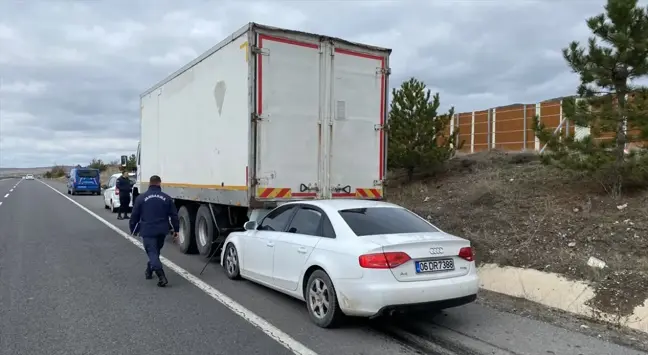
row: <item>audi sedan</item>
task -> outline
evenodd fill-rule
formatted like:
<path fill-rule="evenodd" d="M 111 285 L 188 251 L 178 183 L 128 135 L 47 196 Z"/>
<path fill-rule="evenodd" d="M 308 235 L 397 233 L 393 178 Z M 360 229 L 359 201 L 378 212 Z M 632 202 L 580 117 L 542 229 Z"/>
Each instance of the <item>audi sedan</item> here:
<path fill-rule="evenodd" d="M 245 231 L 231 233 L 226 239 L 221 257 L 221 264 L 230 279 L 244 278 L 305 301 L 311 320 L 319 326 L 326 328 L 335 326 L 346 316 L 374 317 L 395 311 L 414 309 L 438 310 L 462 305 L 476 300 L 479 284 L 472 248 L 468 240 L 448 234 L 407 209 L 385 202 L 346 199 L 291 202 L 276 208 L 259 221 L 245 222 Z"/>

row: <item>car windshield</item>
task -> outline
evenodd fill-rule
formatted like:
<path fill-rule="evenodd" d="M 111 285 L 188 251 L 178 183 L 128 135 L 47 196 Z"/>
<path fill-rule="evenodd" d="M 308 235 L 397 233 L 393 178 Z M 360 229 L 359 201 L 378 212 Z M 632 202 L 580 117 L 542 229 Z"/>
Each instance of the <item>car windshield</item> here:
<path fill-rule="evenodd" d="M 99 176 L 99 175 L 98 171 L 94 170 L 78 170 L 77 172 L 77 176 L 83 178 L 94 178 Z"/>
<path fill-rule="evenodd" d="M 136 176 L 129 176 L 129 181 L 130 179 L 131 185 L 132 185 L 136 183 Z"/>
<path fill-rule="evenodd" d="M 374 207 L 366 208 L 348 209 L 337 211 L 357 236 L 364 236 L 386 234 L 415 233 L 422 233 L 439 232 L 439 230 L 407 209 L 387 207 Z"/>

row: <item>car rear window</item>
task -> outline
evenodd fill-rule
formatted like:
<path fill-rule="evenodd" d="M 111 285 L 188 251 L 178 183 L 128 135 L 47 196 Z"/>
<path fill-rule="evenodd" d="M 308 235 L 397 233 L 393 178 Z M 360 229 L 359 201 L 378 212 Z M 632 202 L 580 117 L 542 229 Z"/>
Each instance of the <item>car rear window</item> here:
<path fill-rule="evenodd" d="M 94 178 L 99 176 L 99 175 L 98 171 L 94 170 L 79 170 L 77 171 L 77 175 L 78 177 L 89 178 Z"/>
<path fill-rule="evenodd" d="M 371 208 L 363 208 L 339 210 L 339 213 L 356 235 L 360 236 L 364 236 L 384 234 L 417 233 L 439 232 L 439 230 L 419 217 L 411 211 L 402 208 L 380 207 L 373 207 Z"/>

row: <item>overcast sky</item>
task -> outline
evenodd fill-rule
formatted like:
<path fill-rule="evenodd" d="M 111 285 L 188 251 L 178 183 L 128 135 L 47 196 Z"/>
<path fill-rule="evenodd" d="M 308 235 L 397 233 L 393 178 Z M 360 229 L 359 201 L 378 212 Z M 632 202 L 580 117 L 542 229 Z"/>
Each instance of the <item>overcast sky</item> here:
<path fill-rule="evenodd" d="M 132 0 L 38 1 L 0 0 L 0 100 L 0 167 L 29 167 L 59 164 L 87 164 L 94 156 L 108 161 L 135 152 L 139 135 L 139 94 L 249 21 L 335 36 L 392 49 L 390 82 L 394 86 L 414 75 L 440 94 L 443 106 L 454 105 L 459 112 L 521 102 L 529 103 L 573 93 L 578 81 L 565 65 L 559 51 L 573 39 L 586 39 L 589 34 L 583 20 L 602 11 L 604 0 L 475 0 L 471 1 L 431 0 L 260 1 L 246 0 Z"/>

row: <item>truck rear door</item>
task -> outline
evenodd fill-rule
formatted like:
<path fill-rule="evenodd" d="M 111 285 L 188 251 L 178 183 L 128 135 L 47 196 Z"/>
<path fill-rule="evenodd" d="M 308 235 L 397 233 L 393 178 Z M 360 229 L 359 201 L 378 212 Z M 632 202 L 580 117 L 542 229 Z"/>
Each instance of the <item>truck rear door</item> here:
<path fill-rule="evenodd" d="M 362 53 L 354 50 L 335 47 L 330 68 L 332 87 L 332 125 L 330 129 L 328 170 L 330 179 L 329 184 L 332 198 L 357 198 L 382 199 L 382 184 L 385 167 L 385 140 L 383 127 L 386 116 L 386 89 L 387 85 L 386 56 Z"/>
<path fill-rule="evenodd" d="M 257 33 L 256 62 L 257 77 L 256 108 L 256 175 L 257 183 L 254 194 L 257 200 L 277 200 L 295 198 L 314 198 L 318 196 L 318 187 L 321 183 L 319 171 L 321 147 L 321 99 L 320 94 L 321 62 L 320 45 L 317 38 L 307 39 L 293 38 L 289 35 L 282 37 Z"/>

